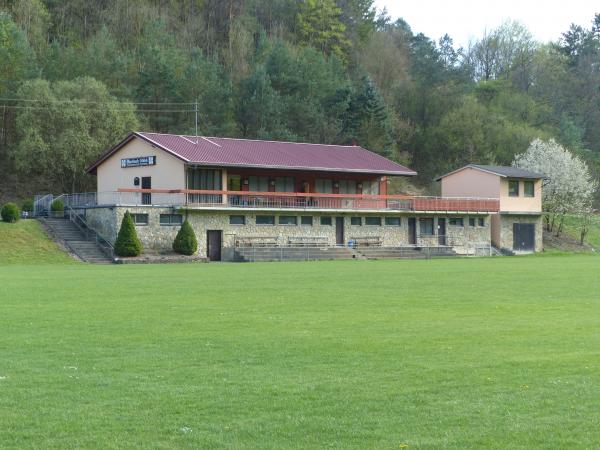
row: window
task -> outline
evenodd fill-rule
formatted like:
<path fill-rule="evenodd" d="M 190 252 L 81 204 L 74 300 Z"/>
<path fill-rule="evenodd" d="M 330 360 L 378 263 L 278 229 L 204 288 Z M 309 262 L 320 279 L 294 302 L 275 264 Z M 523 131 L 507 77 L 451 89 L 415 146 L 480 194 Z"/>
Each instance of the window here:
<path fill-rule="evenodd" d="M 474 218 L 469 218 L 469 226 L 471 227 L 475 227 L 476 225 L 476 219 Z"/>
<path fill-rule="evenodd" d="M 230 175 L 228 181 L 228 190 L 233 191 L 241 191 L 241 176 L 239 175 Z"/>
<path fill-rule="evenodd" d="M 245 225 L 246 221 L 246 217 L 243 215 L 230 215 L 229 218 L 229 223 L 232 225 Z"/>
<path fill-rule="evenodd" d="M 148 225 L 149 221 L 149 218 L 148 214 L 132 214 L 132 218 L 134 222 L 135 225 Z"/>
<path fill-rule="evenodd" d="M 519 195 L 519 181 L 517 180 L 509 180 L 508 185 L 508 193 L 510 197 L 518 197 Z"/>
<path fill-rule="evenodd" d="M 178 214 L 160 214 L 160 225 L 166 226 L 173 225 L 181 225 L 182 223 L 182 215 Z"/>
<path fill-rule="evenodd" d="M 342 194 L 356 194 L 356 181 L 354 180 L 340 180 L 339 183 L 339 193 Z"/>
<path fill-rule="evenodd" d="M 328 179 L 316 179 L 315 182 L 315 192 L 318 193 L 332 193 L 332 180 Z"/>
<path fill-rule="evenodd" d="M 268 192 L 269 186 L 269 177 L 265 176 L 248 176 L 249 184 L 249 190 L 253 192 Z"/>
<path fill-rule="evenodd" d="M 448 222 L 450 226 L 464 227 L 464 222 L 463 218 L 449 218 Z"/>
<path fill-rule="evenodd" d="M 279 216 L 279 224 L 282 225 L 297 225 L 297 217 L 295 216 Z"/>
<path fill-rule="evenodd" d="M 365 217 L 365 225 L 376 226 L 381 226 L 381 217 Z"/>
<path fill-rule="evenodd" d="M 363 194 L 374 195 L 379 195 L 380 193 L 379 187 L 380 189 L 379 181 L 363 181 L 363 185 L 362 192 Z"/>
<path fill-rule="evenodd" d="M 321 216 L 320 219 L 320 224 L 324 226 L 331 226 L 332 224 L 332 218 L 328 216 Z"/>
<path fill-rule="evenodd" d="M 258 215 L 260 216 L 256 216 L 256 224 L 259 225 L 274 225 L 275 223 L 275 217 L 273 216 L 268 216 Z"/>
<path fill-rule="evenodd" d="M 301 216 L 301 225 L 313 226 L 313 217 L 311 216 Z"/>
<path fill-rule="evenodd" d="M 351 217 L 351 225 L 356 226 L 361 226 L 362 224 L 362 218 L 360 217 Z"/>
<path fill-rule="evenodd" d="M 434 235 L 434 222 L 433 218 L 421 218 L 420 220 L 419 218 L 420 234 L 423 235 L 428 236 Z"/>
<path fill-rule="evenodd" d="M 533 197 L 535 196 L 534 183 L 533 181 L 525 181 L 524 184 L 524 196 L 527 197 Z"/>
<path fill-rule="evenodd" d="M 481 217 L 482 218 L 478 218 L 478 225 L 481 227 L 485 227 L 485 218 Z"/>
<path fill-rule="evenodd" d="M 275 177 L 275 192 L 295 192 L 295 177 Z"/>
<path fill-rule="evenodd" d="M 401 226 L 401 218 L 399 217 L 386 217 L 385 220 L 385 225 L 390 226 Z"/>

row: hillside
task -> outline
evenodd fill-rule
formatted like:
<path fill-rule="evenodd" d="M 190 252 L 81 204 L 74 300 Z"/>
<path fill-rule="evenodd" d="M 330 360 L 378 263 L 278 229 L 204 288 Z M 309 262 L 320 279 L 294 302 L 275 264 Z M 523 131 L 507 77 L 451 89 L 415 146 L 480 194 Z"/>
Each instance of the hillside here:
<path fill-rule="evenodd" d="M 36 191 L 87 191 L 95 185 L 83 168 L 132 129 L 178 133 L 196 133 L 210 135 L 344 144 L 354 142 L 406 164 L 419 172 L 418 188 L 428 190 L 434 176 L 468 162 L 509 164 L 536 137 L 553 138 L 584 157 L 597 169 L 600 151 L 600 74 L 593 65 L 600 57 L 600 15 L 570 29 L 550 43 L 536 42 L 522 25 L 510 21 L 477 40 L 467 49 L 457 48 L 449 35 L 437 41 L 413 32 L 405 20 L 394 21 L 373 7 L 373 0 L 206 0 L 202 1 L 110 0 L 99 2 L 33 0 L 0 0 L 0 143 L 0 200 L 29 195 Z"/>
<path fill-rule="evenodd" d="M 37 220 L 22 220 L 14 224 L 5 223 L 0 221 L 0 265 L 15 264 L 31 265 L 32 264 L 62 264 L 71 263 L 74 261 L 68 254 L 64 252 L 52 241 L 48 238 L 41 225 Z"/>

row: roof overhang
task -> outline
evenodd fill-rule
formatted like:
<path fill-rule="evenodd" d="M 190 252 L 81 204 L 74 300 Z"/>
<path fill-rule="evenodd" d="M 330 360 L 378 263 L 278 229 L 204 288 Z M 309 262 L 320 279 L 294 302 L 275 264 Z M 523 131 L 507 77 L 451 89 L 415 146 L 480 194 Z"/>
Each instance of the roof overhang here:
<path fill-rule="evenodd" d="M 85 170 L 90 174 L 95 174 L 98 166 L 108 159 L 135 138 L 141 139 L 154 146 L 183 161 L 189 165 L 195 165 L 205 167 L 228 167 L 244 169 L 246 168 L 255 169 L 266 169 L 302 171 L 329 172 L 363 174 L 370 174 L 384 176 L 416 176 L 417 172 L 411 170 L 405 171 L 386 171 L 363 169 L 330 168 L 324 167 L 294 166 L 272 165 L 235 164 L 216 162 L 211 162 L 193 161 L 185 158 L 166 147 L 138 132 L 132 132 L 124 139 L 106 152 L 94 163 Z"/>

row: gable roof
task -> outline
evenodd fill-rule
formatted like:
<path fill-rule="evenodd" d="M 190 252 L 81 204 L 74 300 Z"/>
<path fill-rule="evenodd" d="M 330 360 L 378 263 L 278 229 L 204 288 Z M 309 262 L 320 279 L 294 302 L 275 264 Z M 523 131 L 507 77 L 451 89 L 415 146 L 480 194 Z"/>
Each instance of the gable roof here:
<path fill-rule="evenodd" d="M 465 166 L 448 173 L 435 178 L 435 181 L 439 181 L 443 178 L 463 170 L 467 168 L 471 168 L 496 175 L 505 178 L 515 178 L 538 179 L 547 179 L 546 175 L 511 166 L 499 166 L 487 165 L 469 164 Z"/>
<path fill-rule="evenodd" d="M 296 170 L 313 170 L 414 176 L 416 172 L 359 146 L 348 146 L 241 139 L 167 134 L 140 132 L 134 132 L 99 158 L 87 171 L 91 173 L 95 172 L 96 168 L 131 140 L 135 138 L 139 138 L 167 152 L 189 164 L 220 167 L 235 167 L 266 168 Z"/>

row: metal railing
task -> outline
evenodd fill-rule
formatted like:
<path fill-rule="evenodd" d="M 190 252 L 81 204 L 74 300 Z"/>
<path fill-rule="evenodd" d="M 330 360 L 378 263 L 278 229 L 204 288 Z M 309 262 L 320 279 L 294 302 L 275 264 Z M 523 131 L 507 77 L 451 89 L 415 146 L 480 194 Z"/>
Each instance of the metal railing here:
<path fill-rule="evenodd" d="M 96 243 L 108 257 L 112 259 L 115 255 L 114 250 L 114 246 L 104 237 L 90 227 L 84 217 L 73 209 L 72 206 L 65 206 L 65 211 L 68 215 L 69 220 L 84 234 L 87 240 L 93 239 Z"/>
<path fill-rule="evenodd" d="M 257 192 L 198 190 L 121 189 L 120 191 L 76 194 L 67 194 L 62 197 L 64 204 L 74 208 L 81 208 L 93 206 L 171 206 L 194 208 L 286 209 L 358 210 L 424 212 L 457 212 L 490 213 L 499 211 L 499 199 L 481 198 L 456 198 L 395 195 L 337 194 L 278 192 Z"/>

